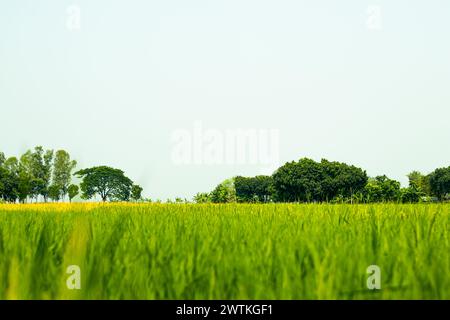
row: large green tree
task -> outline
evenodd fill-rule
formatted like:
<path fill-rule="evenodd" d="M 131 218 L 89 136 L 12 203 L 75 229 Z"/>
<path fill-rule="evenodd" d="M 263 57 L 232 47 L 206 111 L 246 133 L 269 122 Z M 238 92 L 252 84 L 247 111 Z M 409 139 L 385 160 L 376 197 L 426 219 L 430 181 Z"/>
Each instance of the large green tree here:
<path fill-rule="evenodd" d="M 16 202 L 19 197 L 19 160 L 15 157 L 10 157 L 4 161 L 0 169 L 0 173 L 2 182 L 1 181 L 2 187 L 2 197 L 4 201 L 11 202 Z"/>
<path fill-rule="evenodd" d="M 287 202 L 320 201 L 329 201 L 337 199 L 344 199 L 352 201 L 356 194 L 361 194 L 368 180 L 366 172 L 358 167 L 338 162 L 333 162 L 323 159 L 319 162 L 306 158 L 302 158 L 297 162 L 288 162 L 273 173 L 273 184 L 274 196 L 277 201 Z"/>
<path fill-rule="evenodd" d="M 75 173 L 75 175 L 82 179 L 80 186 L 82 193 L 82 199 L 90 199 L 97 195 L 101 197 L 102 201 L 129 201 L 131 190 L 133 184 L 132 180 L 125 176 L 123 171 L 121 170 L 105 166 L 100 166 L 81 170 Z"/>
<path fill-rule="evenodd" d="M 237 201 L 242 202 L 267 202 L 271 200 L 272 192 L 272 177 L 268 176 L 261 175 L 254 177 L 245 177 L 239 176 L 235 177 L 234 182 L 235 187 L 236 191 L 236 195 Z"/>
<path fill-rule="evenodd" d="M 349 199 L 353 201 L 353 195 L 363 191 L 368 179 L 366 172 L 360 168 L 340 162 L 331 162 L 323 158 L 320 164 L 322 168 L 322 178 L 321 185 L 322 195 L 321 200 L 329 201 L 339 196 L 340 197 Z"/>
<path fill-rule="evenodd" d="M 409 187 L 413 189 L 410 190 L 415 190 L 420 191 L 425 195 L 431 195 L 431 191 L 430 187 L 429 176 L 427 175 L 423 175 L 421 172 L 417 171 L 412 171 L 412 172 L 407 175 L 407 176 L 409 180 Z"/>
<path fill-rule="evenodd" d="M 141 200 L 142 198 L 142 194 L 143 188 L 141 186 L 137 185 L 133 185 L 131 189 L 131 199 L 133 199 L 135 201 Z"/>
<path fill-rule="evenodd" d="M 52 184 L 49 188 L 49 198 L 54 201 L 59 201 L 61 197 L 61 194 L 59 186 Z"/>
<path fill-rule="evenodd" d="M 44 201 L 47 201 L 48 195 L 48 189 L 51 179 L 51 173 L 53 157 L 53 150 L 44 150 L 42 146 L 37 146 L 33 151 L 29 150 L 20 157 L 20 176 L 22 189 L 21 200 L 24 201 L 29 196 L 37 200 L 39 196 L 43 197 Z M 24 192 L 28 192 L 28 194 L 22 193 Z"/>
<path fill-rule="evenodd" d="M 318 163 L 311 159 L 303 158 L 297 162 L 293 161 L 287 163 L 275 171 L 273 175 L 273 184 L 275 192 L 276 201 L 289 202 L 315 201 L 321 199 L 323 192 L 322 188 L 323 172 L 322 166 Z"/>
<path fill-rule="evenodd" d="M 53 170 L 53 180 L 52 184 L 59 188 L 61 196 L 64 199 L 68 191 L 68 187 L 71 185 L 72 172 L 78 163 L 74 160 L 71 160 L 70 156 L 68 152 L 64 150 L 58 150 L 55 155 Z"/>
<path fill-rule="evenodd" d="M 404 203 L 416 203 L 420 201 L 422 196 L 424 196 L 424 194 L 420 187 L 414 184 L 413 184 L 409 186 L 409 187 L 401 189 L 401 201 Z"/>
<path fill-rule="evenodd" d="M 76 197 L 79 193 L 79 187 L 77 185 L 71 184 L 68 188 L 68 193 L 69 201 L 72 202 L 72 199 Z"/>
<path fill-rule="evenodd" d="M 366 197 L 366 201 L 371 202 L 396 202 L 401 200 L 400 182 L 390 179 L 385 175 L 384 175 L 369 179 L 364 191 Z"/>
<path fill-rule="evenodd" d="M 214 203 L 225 203 L 236 202 L 236 193 L 234 185 L 234 179 L 227 179 L 218 185 L 210 194 L 211 201 Z"/>
<path fill-rule="evenodd" d="M 440 201 L 444 200 L 446 196 L 450 194 L 450 166 L 448 167 L 438 168 L 429 175 L 429 181 L 430 187 L 432 194 L 436 196 Z"/>
<path fill-rule="evenodd" d="M 255 200 L 255 187 L 256 189 L 255 183 L 255 179 L 251 177 L 247 177 L 237 176 L 234 181 L 235 183 L 236 197 L 238 202 L 251 202 Z"/>

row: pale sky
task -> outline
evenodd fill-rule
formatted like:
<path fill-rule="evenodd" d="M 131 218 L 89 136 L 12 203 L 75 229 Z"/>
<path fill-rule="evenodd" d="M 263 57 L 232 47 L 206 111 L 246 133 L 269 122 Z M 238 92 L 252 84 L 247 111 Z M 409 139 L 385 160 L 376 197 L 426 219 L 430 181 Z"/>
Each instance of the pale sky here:
<path fill-rule="evenodd" d="M 107 165 L 123 169 L 129 177 L 143 186 L 145 196 L 156 198 L 192 197 L 197 191 L 209 191 L 222 180 L 237 175 L 249 176 L 272 171 L 261 164 L 245 163 L 175 163 L 173 155 L 175 146 L 173 138 L 179 133 L 191 132 L 194 141 L 196 126 L 210 131 L 199 138 L 207 140 L 237 129 L 277 132 L 277 143 L 270 145 L 281 163 L 306 157 L 347 162 L 366 169 L 369 175 L 385 174 L 406 184 L 406 174 L 414 169 L 427 173 L 438 167 L 450 165 L 450 4 L 449 0 L 413 1 L 317 0 L 313 1 L 211 0 L 128 1 L 98 0 L 13 0 L 0 0 L 0 150 L 11 157 L 37 145 L 52 149 L 66 149 L 79 163 L 79 168 L 97 165 Z M 214 146 L 229 152 L 217 139 Z M 257 147 L 267 144 L 269 138 L 264 138 Z"/>

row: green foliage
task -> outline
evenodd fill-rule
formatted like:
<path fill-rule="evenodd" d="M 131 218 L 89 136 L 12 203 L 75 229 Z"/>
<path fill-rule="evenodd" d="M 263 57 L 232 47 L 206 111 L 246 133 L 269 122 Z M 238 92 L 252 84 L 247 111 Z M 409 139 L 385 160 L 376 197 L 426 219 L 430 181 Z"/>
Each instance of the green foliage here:
<path fill-rule="evenodd" d="M 413 170 L 408 176 L 409 180 L 409 188 L 400 189 L 400 182 L 390 179 L 385 174 L 369 179 L 365 171 L 357 167 L 338 162 L 333 162 L 323 159 L 319 163 L 307 158 L 303 158 L 298 161 L 289 162 L 277 169 L 272 176 L 243 177 L 239 176 L 234 178 L 234 184 L 230 180 L 226 186 L 222 182 L 211 194 L 199 194 L 193 199 L 198 203 L 214 202 L 219 203 L 234 202 L 235 198 L 239 202 L 322 202 L 345 203 L 384 202 L 399 202 L 412 203 L 422 201 L 431 202 L 430 195 L 435 195 L 441 202 L 450 196 L 450 167 L 437 169 L 431 174 L 427 176 Z"/>
<path fill-rule="evenodd" d="M 450 167 L 437 169 L 427 176 L 415 170 L 409 174 L 409 188 L 400 189 L 399 182 L 389 179 L 385 175 L 368 179 L 366 172 L 357 167 L 343 163 L 329 161 L 323 158 L 320 163 L 306 157 L 297 161 L 289 162 L 277 169 L 272 176 L 238 177 L 227 180 L 220 184 L 210 193 L 199 193 L 194 198 L 195 203 L 206 203 L 253 202 L 257 203 L 276 202 L 322 202 L 343 203 L 390 202 L 444 201 L 450 197 Z M 52 150 L 45 150 L 39 146 L 24 153 L 19 161 L 14 157 L 8 158 L 0 151 L 0 198 L 7 202 L 26 202 L 31 199 L 46 199 L 51 195 L 51 199 L 64 199 L 71 183 L 72 172 L 76 166 L 76 161 L 72 160 L 67 151 L 59 150 L 54 154 Z M 138 186 L 130 186 L 128 181 L 123 179 L 123 172 L 111 172 L 110 179 L 96 180 L 97 186 L 89 181 L 81 185 L 82 197 L 90 200 L 97 194 L 105 201 L 127 201 L 131 198 L 136 201 L 141 199 L 142 188 Z M 101 175 L 100 169 L 97 174 L 90 176 L 88 180 Z M 110 188 L 109 184 L 116 186 Z M 104 172 L 108 177 L 109 173 Z"/>
<path fill-rule="evenodd" d="M 304 158 L 297 162 L 293 161 L 287 163 L 278 169 L 273 175 L 273 183 L 275 191 L 275 197 L 277 201 L 284 202 L 289 202 L 312 201 L 319 198 L 322 192 L 320 183 L 322 178 L 322 170 L 319 164 L 313 160 Z"/>
<path fill-rule="evenodd" d="M 20 195 L 19 197 L 21 201 L 25 201 L 28 196 L 36 199 L 41 195 L 46 202 L 48 196 L 48 190 L 51 180 L 51 173 L 53 158 L 53 150 L 48 150 L 44 151 L 43 147 L 37 146 L 33 151 L 29 150 L 20 157 Z"/>
<path fill-rule="evenodd" d="M 0 175 L 1 173 L 2 196 L 3 200 L 7 202 L 16 202 L 19 197 L 19 163 L 16 157 L 11 157 L 7 159 L 3 163 Z"/>
<path fill-rule="evenodd" d="M 133 185 L 131 189 L 131 199 L 133 199 L 135 201 L 141 200 L 142 198 L 142 194 L 143 188 L 141 186 L 137 185 Z"/>
<path fill-rule="evenodd" d="M 131 191 L 133 184 L 132 180 L 125 176 L 123 171 L 105 166 L 99 166 L 81 170 L 75 173 L 76 176 L 83 179 L 80 185 L 83 199 L 92 199 L 96 194 L 100 196 L 103 202 L 107 200 L 114 201 L 128 201 L 130 197 Z"/>
<path fill-rule="evenodd" d="M 5 154 L 2 152 L 0 152 L 0 166 L 1 168 L 6 160 Z"/>
<path fill-rule="evenodd" d="M 67 188 L 70 183 L 71 177 L 71 172 L 77 163 L 71 160 L 67 152 L 61 150 L 57 152 L 55 158 L 53 150 L 45 150 L 40 145 L 32 150 L 26 151 L 19 159 L 12 157 L 7 159 L 3 153 L 0 153 L 0 198 L 8 202 L 17 202 L 15 201 L 25 202 L 30 199 L 42 199 L 46 202 L 50 195 L 51 190 L 53 200 L 63 198 L 67 192 Z"/>
<path fill-rule="evenodd" d="M 339 196 L 350 199 L 351 203 L 354 199 L 354 194 L 362 192 L 368 180 L 366 172 L 357 167 L 338 162 L 331 162 L 323 158 L 320 164 L 322 168 L 323 175 L 321 183 L 322 198 L 318 200 L 329 200 Z"/>
<path fill-rule="evenodd" d="M 430 176 L 424 175 L 418 171 L 412 171 L 411 173 L 407 175 L 407 176 L 409 180 L 409 187 L 413 187 L 418 190 L 422 191 L 424 195 L 431 195 L 431 191 L 429 177 Z"/>
<path fill-rule="evenodd" d="M 79 187 L 77 185 L 71 184 L 70 186 L 69 184 L 68 191 L 69 201 L 72 202 L 72 199 L 76 197 L 79 193 Z"/>
<path fill-rule="evenodd" d="M 37 193 L 40 188 L 43 185 L 38 180 L 33 178 L 28 172 L 21 170 L 19 172 L 17 193 L 19 201 L 23 203 L 25 202 L 28 196 L 37 197 Z"/>
<path fill-rule="evenodd" d="M 210 194 L 208 193 L 198 193 L 193 197 L 194 202 L 201 204 L 213 202 L 211 200 Z"/>
<path fill-rule="evenodd" d="M 61 191 L 60 187 L 54 184 L 52 184 L 49 188 L 49 198 L 54 201 L 59 201 L 61 198 Z"/>
<path fill-rule="evenodd" d="M 71 160 L 68 152 L 64 150 L 58 150 L 55 155 L 54 165 L 53 170 L 53 185 L 59 187 L 62 199 L 64 198 L 68 192 L 68 188 L 71 183 L 72 172 L 78 163 L 74 160 Z"/>
<path fill-rule="evenodd" d="M 260 175 L 255 177 L 243 177 L 239 176 L 234 179 L 234 183 L 236 192 L 236 197 L 239 202 L 270 202 L 273 191 L 272 188 L 272 177 Z"/>
<path fill-rule="evenodd" d="M 434 195 L 440 200 L 444 200 L 446 196 L 450 194 L 450 165 L 449 167 L 439 168 L 432 172 L 429 176 L 429 181 L 431 192 Z"/>
<path fill-rule="evenodd" d="M 418 188 L 415 184 L 413 184 L 407 188 L 402 188 L 401 191 L 401 199 L 403 203 L 415 203 L 420 202 L 424 194 L 421 190 L 419 186 Z"/>
<path fill-rule="evenodd" d="M 210 194 L 211 202 L 216 203 L 229 203 L 236 202 L 236 193 L 234 185 L 234 179 L 227 179 L 217 186 Z"/>
<path fill-rule="evenodd" d="M 273 175 L 273 187 L 275 192 L 274 196 L 277 201 L 286 202 L 304 202 L 329 201 L 337 197 L 353 199 L 353 195 L 363 190 L 368 179 L 365 171 L 354 166 L 350 166 L 344 163 L 332 162 L 324 159 L 319 163 L 307 158 L 303 158 L 296 162 L 290 162 L 279 168 Z"/>
<path fill-rule="evenodd" d="M 365 196 L 367 202 L 397 202 L 401 200 L 400 182 L 390 179 L 385 175 L 379 176 L 369 179 L 369 180 L 365 187 Z"/>

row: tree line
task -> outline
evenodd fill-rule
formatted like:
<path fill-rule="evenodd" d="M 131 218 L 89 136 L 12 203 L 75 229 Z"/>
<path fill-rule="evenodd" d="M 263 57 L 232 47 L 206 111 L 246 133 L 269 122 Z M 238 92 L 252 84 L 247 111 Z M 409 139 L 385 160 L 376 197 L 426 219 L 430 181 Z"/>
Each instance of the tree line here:
<path fill-rule="evenodd" d="M 406 203 L 440 201 L 450 200 L 450 167 L 439 168 L 426 175 L 414 170 L 408 176 L 410 186 L 402 188 L 399 182 L 382 175 L 369 178 L 366 171 L 353 165 L 323 159 L 319 162 L 306 158 L 297 161 L 289 162 L 280 167 L 270 176 L 243 177 L 239 176 L 224 181 L 209 193 L 198 193 L 193 200 L 198 203 L 255 202 L 259 203 L 276 202 L 338 202 L 359 203 L 382 202 L 401 202 Z M 12 203 L 34 201 L 70 201 L 80 194 L 81 199 L 87 200 L 98 197 L 103 201 L 135 201 L 142 200 L 142 188 L 125 175 L 122 170 L 104 166 L 100 166 L 74 171 L 78 163 L 64 150 L 52 151 L 39 146 L 31 150 L 26 151 L 21 157 L 7 157 L 0 151 L 0 201 Z M 71 182 L 73 175 L 81 180 L 79 186 Z"/>
<path fill-rule="evenodd" d="M 439 168 L 426 175 L 414 170 L 408 176 L 410 186 L 402 188 L 399 182 L 384 175 L 369 178 L 365 170 L 345 163 L 330 161 L 323 159 L 319 162 L 306 158 L 296 161 L 289 162 L 280 167 L 270 176 L 243 177 L 239 176 L 226 180 L 218 185 L 215 189 L 208 193 L 198 193 L 194 198 L 195 202 L 200 203 L 255 202 L 259 203 L 274 202 L 323 202 L 344 203 L 400 202 L 407 203 L 445 201 L 450 199 L 450 167 Z"/>
<path fill-rule="evenodd" d="M 11 203 L 34 201 L 65 201 L 67 197 L 70 201 L 78 195 L 84 200 L 88 200 L 98 196 L 103 201 L 118 201 L 141 200 L 143 189 L 126 176 L 122 170 L 105 166 L 93 167 L 73 172 L 77 166 L 77 162 L 71 158 L 68 152 L 64 150 L 44 150 L 43 146 L 39 146 L 27 151 L 18 158 L 13 156 L 7 158 L 4 153 L 0 151 L 0 201 Z M 82 180 L 79 186 L 72 183 L 73 175 Z"/>

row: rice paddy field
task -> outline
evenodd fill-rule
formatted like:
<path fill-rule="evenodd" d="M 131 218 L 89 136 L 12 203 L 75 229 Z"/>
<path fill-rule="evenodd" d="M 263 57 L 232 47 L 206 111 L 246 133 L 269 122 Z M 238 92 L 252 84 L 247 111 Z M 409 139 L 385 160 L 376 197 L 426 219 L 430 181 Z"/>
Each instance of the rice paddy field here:
<path fill-rule="evenodd" d="M 389 204 L 359 205 L 305 204 L 229 204 L 225 205 L 199 204 L 31 204 L 27 205 L 0 205 L 0 299 L 450 299 L 450 247 L 449 230 L 450 204 L 417 204 L 411 205 Z M 378 265 L 381 271 L 381 290 L 367 289 L 367 268 L 371 265 Z M 66 283 L 69 275 L 66 271 L 69 265 L 80 266 L 81 289 L 70 290 Z"/>

